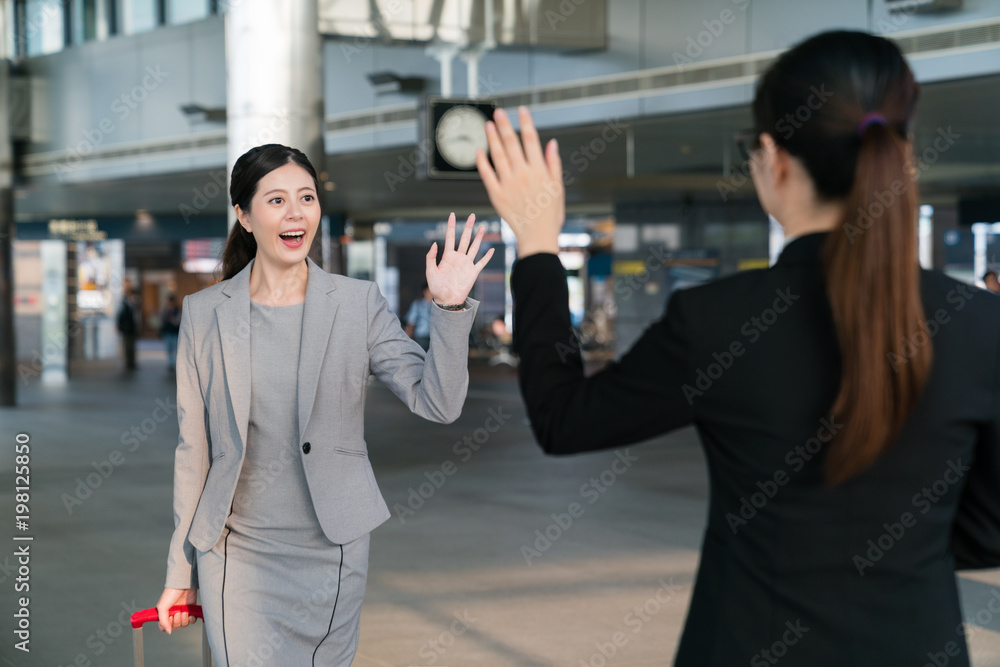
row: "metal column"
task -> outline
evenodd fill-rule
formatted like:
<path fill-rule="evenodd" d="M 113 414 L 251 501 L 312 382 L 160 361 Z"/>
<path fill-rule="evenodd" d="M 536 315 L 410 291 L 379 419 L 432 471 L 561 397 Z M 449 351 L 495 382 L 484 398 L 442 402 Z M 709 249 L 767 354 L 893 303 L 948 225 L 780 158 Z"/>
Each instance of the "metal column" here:
<path fill-rule="evenodd" d="M 0 117 L 0 406 L 16 406 L 16 350 L 14 330 L 12 245 L 14 236 L 13 201 L 12 193 L 13 175 L 12 150 L 10 128 L 10 62 L 0 53 L 0 107 L 3 111 Z"/>

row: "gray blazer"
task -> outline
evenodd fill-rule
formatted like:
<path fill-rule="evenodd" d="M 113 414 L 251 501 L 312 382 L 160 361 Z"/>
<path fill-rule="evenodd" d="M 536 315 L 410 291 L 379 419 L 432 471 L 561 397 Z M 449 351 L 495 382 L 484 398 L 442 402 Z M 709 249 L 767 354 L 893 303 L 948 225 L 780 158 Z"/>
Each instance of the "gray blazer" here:
<path fill-rule="evenodd" d="M 464 312 L 432 308 L 430 349 L 427 353 L 406 334 L 374 283 L 328 273 L 307 258 L 309 273 L 303 313 L 301 349 L 297 376 L 299 452 L 314 507 L 324 533 L 333 543 L 345 544 L 371 531 L 390 516 L 373 475 L 363 434 L 364 404 L 369 374 L 374 374 L 417 415 L 439 423 L 452 423 L 460 415 L 468 387 L 468 338 L 479 302 L 468 298 Z M 195 550 L 209 551 L 221 536 L 233 499 L 245 453 L 250 401 L 250 308 L 249 281 L 253 260 L 238 275 L 184 298 L 176 367 L 179 440 L 175 456 L 174 491 L 175 530 L 169 546 L 166 588 L 198 588 Z"/>

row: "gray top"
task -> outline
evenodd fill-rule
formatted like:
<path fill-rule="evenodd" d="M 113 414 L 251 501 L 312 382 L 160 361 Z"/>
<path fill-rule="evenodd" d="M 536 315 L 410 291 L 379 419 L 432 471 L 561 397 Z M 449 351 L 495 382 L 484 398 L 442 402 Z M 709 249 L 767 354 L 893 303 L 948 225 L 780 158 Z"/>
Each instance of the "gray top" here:
<path fill-rule="evenodd" d="M 269 532 L 271 538 L 283 541 L 301 541 L 301 531 L 320 530 L 309 493 L 298 446 L 297 380 L 304 304 L 270 306 L 251 301 L 250 326 L 251 394 L 246 454 L 238 482 L 231 520 L 236 530 Z"/>

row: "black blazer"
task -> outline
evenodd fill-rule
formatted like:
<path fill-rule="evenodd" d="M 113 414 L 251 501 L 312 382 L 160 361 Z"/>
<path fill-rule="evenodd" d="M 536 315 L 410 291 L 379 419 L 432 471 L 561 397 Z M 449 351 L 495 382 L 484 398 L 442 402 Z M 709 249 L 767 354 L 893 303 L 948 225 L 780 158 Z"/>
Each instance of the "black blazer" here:
<path fill-rule="evenodd" d="M 696 425 L 706 453 L 711 492 L 700 566 L 675 665 L 682 667 L 751 665 L 885 667 L 931 664 L 969 665 L 954 569 L 1000 566 L 1000 298 L 935 272 L 921 270 L 921 294 L 933 337 L 913 344 L 933 344 L 934 362 L 927 387 L 895 446 L 870 469 L 832 491 L 823 485 L 824 442 L 841 426 L 826 419 L 839 384 L 840 358 L 822 275 L 821 250 L 825 232 L 791 240 L 773 267 L 739 274 L 674 293 L 663 318 L 652 325 L 622 359 L 586 380 L 571 329 L 564 270 L 555 254 L 532 255 L 517 262 L 511 281 L 515 306 L 514 347 L 521 357 L 520 384 L 534 432 L 547 454 L 569 454 L 635 443 L 689 424 Z"/>

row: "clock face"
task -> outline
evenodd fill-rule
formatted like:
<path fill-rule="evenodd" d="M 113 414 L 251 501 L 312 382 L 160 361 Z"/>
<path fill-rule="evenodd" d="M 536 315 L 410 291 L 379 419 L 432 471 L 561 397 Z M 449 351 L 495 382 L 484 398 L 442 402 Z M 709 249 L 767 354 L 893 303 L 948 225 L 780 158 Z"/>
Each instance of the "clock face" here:
<path fill-rule="evenodd" d="M 439 153 L 449 164 L 458 169 L 472 169 L 475 165 L 475 156 L 477 147 L 488 151 L 488 145 L 485 127 L 488 118 L 477 108 L 470 106 L 456 106 L 449 109 L 441 116 L 435 131 L 435 141 Z"/>

